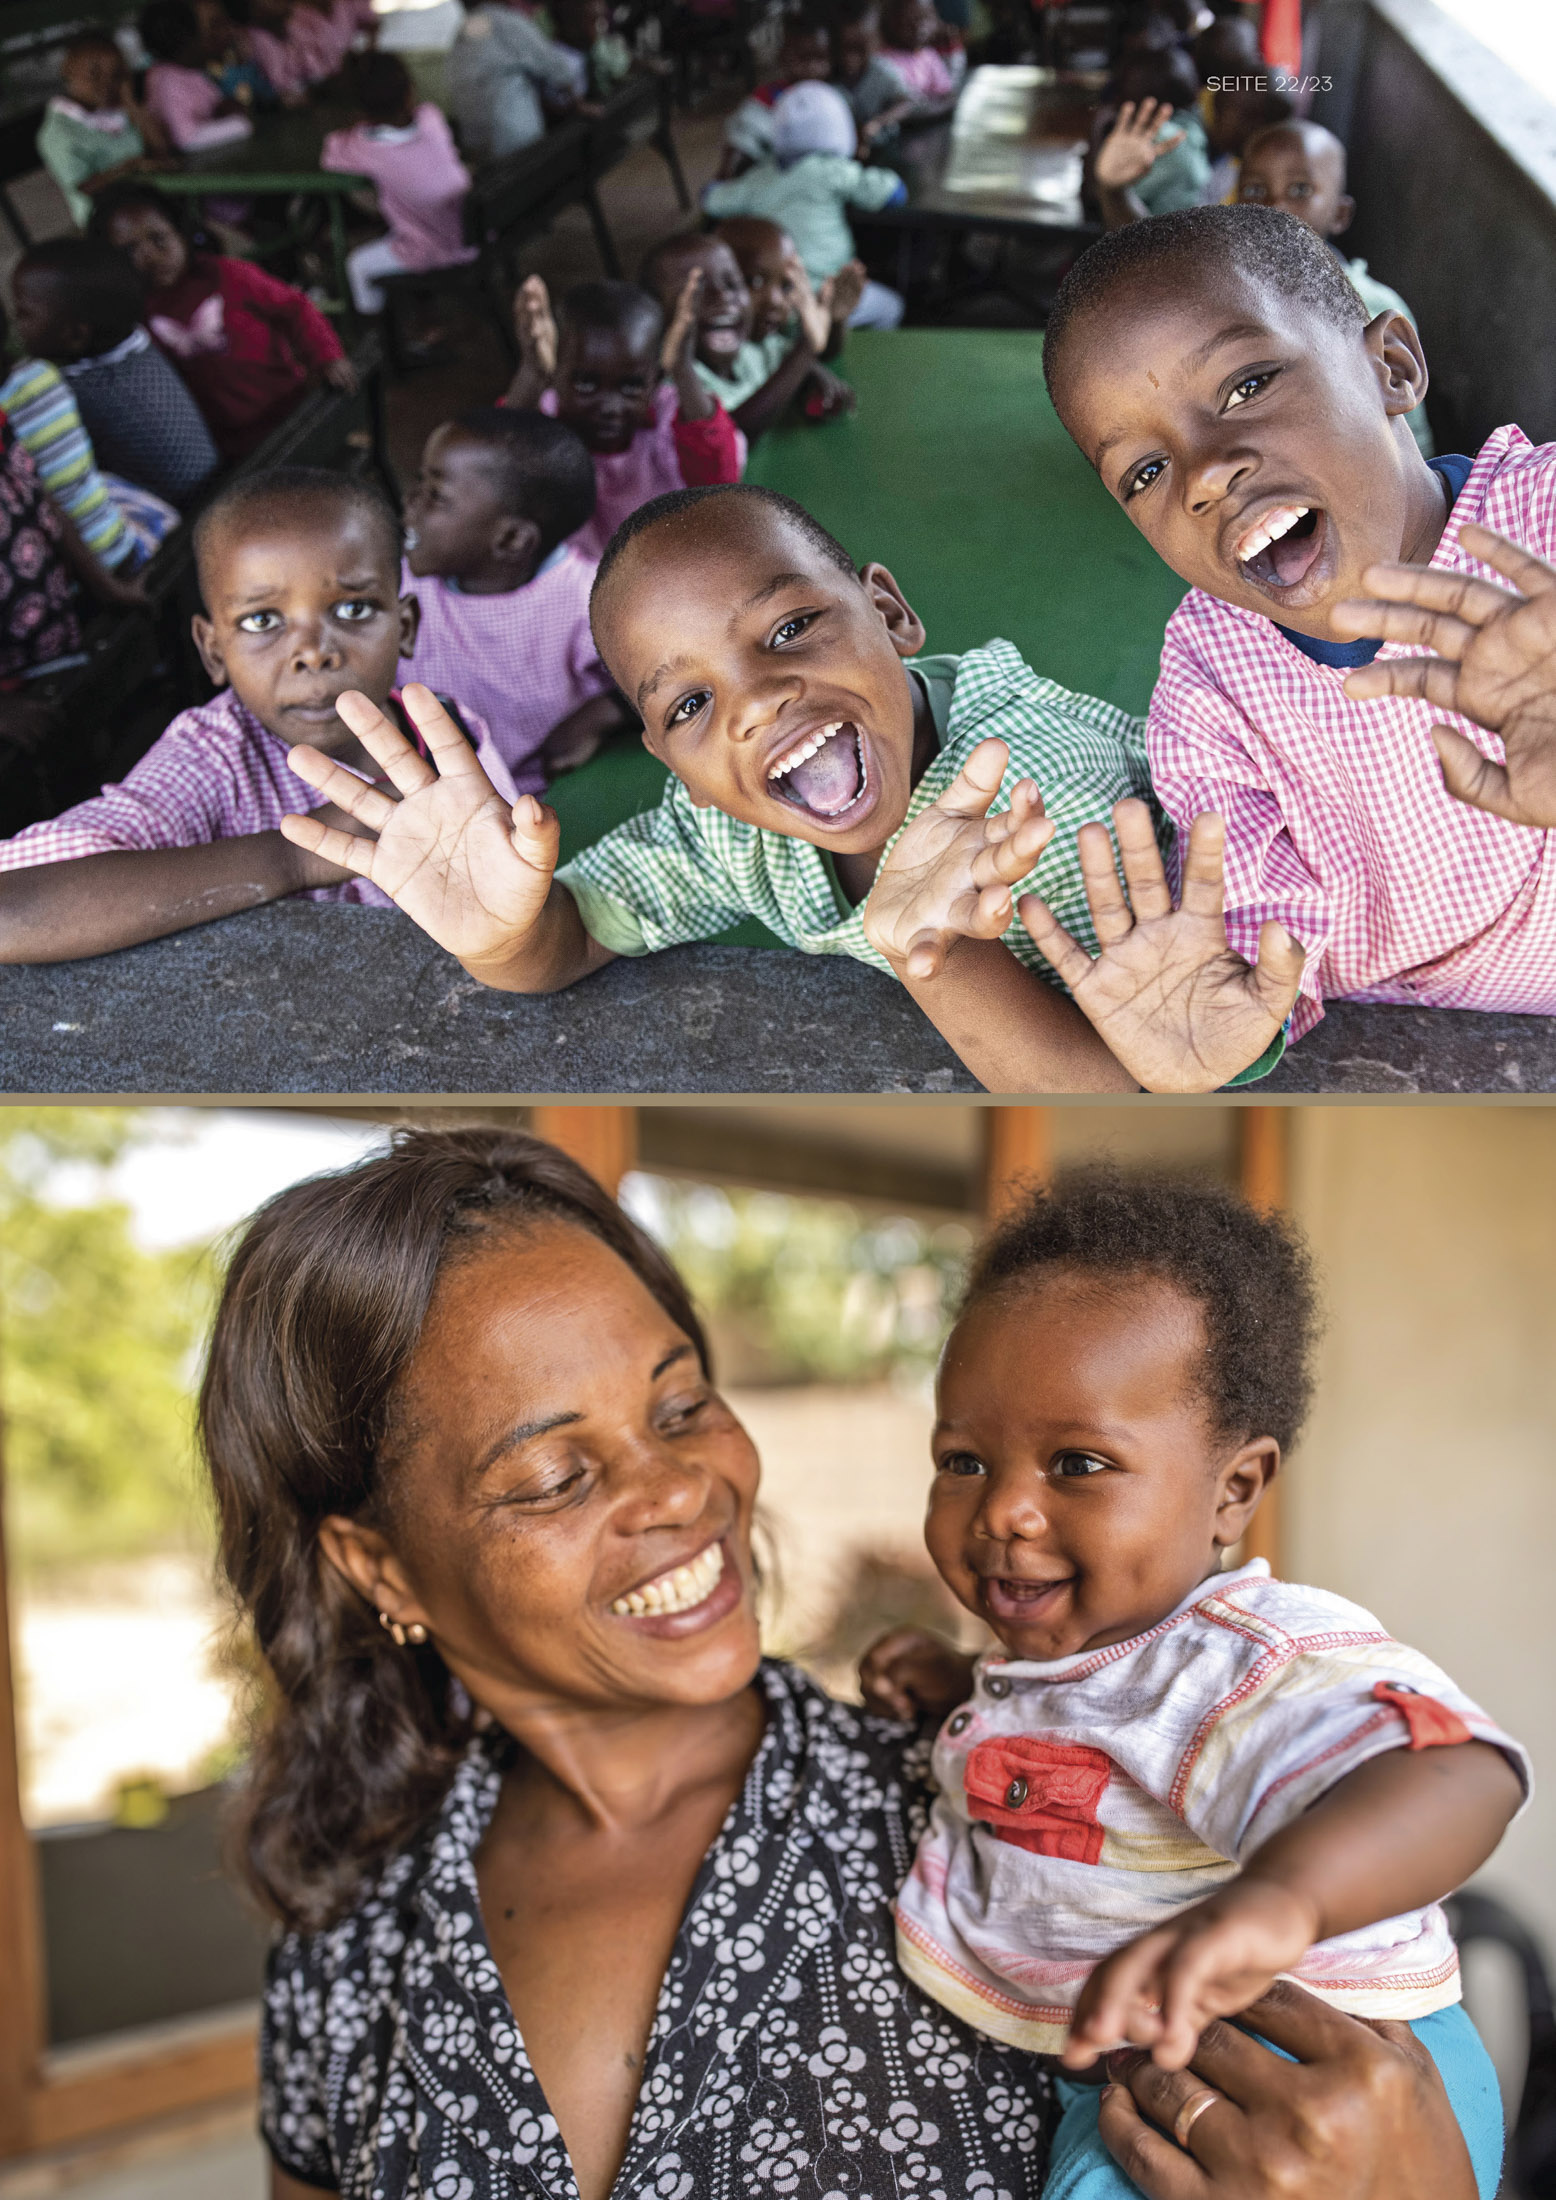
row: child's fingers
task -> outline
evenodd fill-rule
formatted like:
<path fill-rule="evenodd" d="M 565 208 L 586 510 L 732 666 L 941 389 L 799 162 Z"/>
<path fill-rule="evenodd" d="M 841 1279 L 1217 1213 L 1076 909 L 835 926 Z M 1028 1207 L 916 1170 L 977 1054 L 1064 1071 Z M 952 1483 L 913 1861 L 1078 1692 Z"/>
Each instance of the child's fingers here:
<path fill-rule="evenodd" d="M 944 935 L 938 931 L 928 931 L 918 934 L 910 943 L 904 960 L 907 975 L 916 980 L 925 981 L 938 977 L 943 969 L 946 957 L 946 945 Z"/>
<path fill-rule="evenodd" d="M 399 806 L 383 792 L 311 746 L 301 745 L 288 751 L 288 764 L 297 776 L 375 833 L 381 830 Z"/>
<path fill-rule="evenodd" d="M 1460 546 L 1468 554 L 1492 566 L 1506 578 L 1526 597 L 1538 596 L 1556 588 L 1556 570 L 1520 546 L 1483 525 L 1469 522 L 1460 531 Z"/>
<path fill-rule="evenodd" d="M 1430 647 L 1445 658 L 1461 660 L 1479 628 L 1445 611 L 1434 611 L 1412 602 L 1349 598 L 1336 606 L 1332 617 L 1337 633 L 1346 638 L 1374 638 L 1401 644 Z"/>
<path fill-rule="evenodd" d="M 1134 921 L 1116 869 L 1112 841 L 1105 828 L 1095 823 L 1081 827 L 1076 839 L 1083 884 L 1099 945 L 1104 949 L 1121 941 L 1132 931 Z"/>
<path fill-rule="evenodd" d="M 1223 820 L 1213 812 L 1206 812 L 1192 821 L 1184 863 L 1181 910 L 1196 917 L 1220 918 L 1224 909 L 1223 857 L 1225 832 Z"/>
<path fill-rule="evenodd" d="M 1445 788 L 1456 800 L 1516 823 L 1526 822 L 1513 798 L 1507 770 L 1487 757 L 1466 737 L 1445 725 L 1434 725 L 1430 730 L 1438 754 Z"/>
<path fill-rule="evenodd" d="M 1088 977 L 1093 967 L 1093 959 L 1058 921 L 1042 898 L 1029 892 L 1017 902 L 1017 914 L 1031 940 L 1062 982 L 1073 993 Z"/>
<path fill-rule="evenodd" d="M 1358 604 L 1376 608 L 1379 603 L 1418 606 L 1431 611 L 1450 614 L 1478 627 L 1524 602 L 1524 595 L 1462 572 L 1420 567 L 1397 561 L 1381 561 L 1366 568 L 1362 577 L 1363 597 L 1342 600 L 1334 609 L 1350 613 Z"/>
<path fill-rule="evenodd" d="M 1131 907 L 1136 923 L 1172 915 L 1173 904 L 1149 808 L 1143 800 L 1127 799 L 1114 806 L 1113 817 Z"/>
<path fill-rule="evenodd" d="M 985 817 L 1000 788 L 1009 759 L 1008 745 L 995 737 L 980 742 L 969 755 L 953 781 L 938 798 L 935 807 L 942 812 L 957 816 Z"/>
<path fill-rule="evenodd" d="M 385 772 L 399 792 L 407 797 L 434 783 L 438 773 L 365 694 L 347 690 L 337 699 L 336 714 Z M 331 786 L 332 798 L 339 799 Z"/>
<path fill-rule="evenodd" d="M 1296 999 L 1306 958 L 1302 944 L 1277 920 L 1267 920 L 1260 928 L 1254 974 L 1256 989 L 1261 1002 L 1277 1024 L 1283 1024 Z"/>
<path fill-rule="evenodd" d="M 1456 709 L 1459 668 L 1455 657 L 1445 650 L 1436 656 L 1386 660 L 1380 659 L 1347 673 L 1343 683 L 1346 694 L 1354 700 L 1378 699 L 1389 695 L 1427 700 L 1440 709 Z"/>
<path fill-rule="evenodd" d="M 345 870 L 361 876 L 371 876 L 377 841 L 350 834 L 338 827 L 328 827 L 313 817 L 301 814 L 286 814 L 280 821 L 280 832 L 289 842 Z"/>
<path fill-rule="evenodd" d="M 556 812 L 532 795 L 524 795 L 514 804 L 511 813 L 511 837 L 516 853 L 534 868 L 549 871 L 555 868 L 559 852 L 560 826 Z"/>
<path fill-rule="evenodd" d="M 1094 1969 L 1078 1998 L 1071 2037 L 1082 2047 L 1111 2048 L 1127 2037 L 1134 2039 L 1142 2018 L 1147 2019 L 1146 2029 L 1158 2028 L 1154 2013 L 1160 2000 L 1164 1951 L 1158 1936 L 1148 1935 L 1117 1951 Z"/>
<path fill-rule="evenodd" d="M 1012 886 L 1030 873 L 1058 830 L 1053 820 L 1039 816 L 1025 821 L 1002 838 L 990 842 L 976 854 L 972 868 L 974 883 L 981 888 L 999 883 L 1006 887 Z"/>
<path fill-rule="evenodd" d="M 474 778 L 490 786 L 472 744 L 431 689 L 418 682 L 410 682 L 401 690 L 404 707 L 431 752 L 437 776 L 446 779 Z"/>

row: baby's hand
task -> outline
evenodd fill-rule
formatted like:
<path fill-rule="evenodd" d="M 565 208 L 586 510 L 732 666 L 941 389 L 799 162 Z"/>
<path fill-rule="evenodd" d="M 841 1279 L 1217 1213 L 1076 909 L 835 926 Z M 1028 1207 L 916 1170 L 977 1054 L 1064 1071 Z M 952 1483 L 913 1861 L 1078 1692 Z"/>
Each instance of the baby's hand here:
<path fill-rule="evenodd" d="M 864 1707 L 880 1716 L 913 1722 L 924 1716 L 943 1717 L 971 1695 L 974 1660 L 924 1630 L 906 1626 L 885 1634 L 866 1652 L 860 1663 L 859 1678 Z"/>
<path fill-rule="evenodd" d="M 1165 2070 L 1181 2070 L 1190 2062 L 1204 2027 L 1216 2018 L 1236 2015 L 1267 1991 L 1277 1976 L 1294 1968 L 1319 1936 L 1312 1907 L 1284 1886 L 1245 1877 L 1123 1948 L 1097 1966 L 1082 1991 L 1062 2060 L 1069 2068 L 1083 2068 L 1122 2042 L 1150 2048 L 1153 2061 Z"/>
<path fill-rule="evenodd" d="M 1180 905 L 1173 906 L 1148 807 L 1133 797 L 1115 805 L 1113 816 L 1128 892 L 1120 886 L 1108 833 L 1099 825 L 1083 825 L 1077 837 L 1083 880 L 1101 952 L 1093 960 L 1035 895 L 1023 896 L 1018 912 L 1030 936 L 1112 1052 L 1148 1092 L 1215 1091 L 1260 1057 L 1278 1033 L 1296 998 L 1305 954 L 1297 941 L 1273 920 L 1261 926 L 1257 964 L 1249 965 L 1226 940 L 1222 867 L 1224 822 L 1210 813 L 1196 819 L 1191 827 Z"/>
<path fill-rule="evenodd" d="M 820 294 L 821 301 L 827 310 L 833 327 L 846 326 L 863 297 L 867 276 L 863 263 L 856 259 L 848 262 L 823 284 Z"/>
<path fill-rule="evenodd" d="M 1506 762 L 1499 766 L 1457 730 L 1439 724 L 1431 728 L 1447 789 L 1455 798 L 1519 825 L 1556 828 L 1556 571 L 1490 530 L 1471 524 L 1459 536 L 1465 552 L 1491 565 L 1515 585 L 1508 591 L 1459 573 L 1399 564 L 1372 565 L 1362 577 L 1371 596 L 1337 603 L 1333 617 L 1338 632 L 1430 647 L 1436 656 L 1378 660 L 1346 675 L 1345 691 L 1356 700 L 1392 695 L 1420 698 L 1501 734 Z"/>
<path fill-rule="evenodd" d="M 515 295 L 513 309 L 515 334 L 524 362 L 549 382 L 556 369 L 558 350 L 558 334 L 545 283 L 537 274 L 525 279 Z"/>
<path fill-rule="evenodd" d="M 1012 921 L 1011 888 L 1031 871 L 1056 829 L 1046 817 L 1036 783 L 1026 778 L 1013 787 L 1009 811 L 987 815 L 1000 787 L 1010 754 L 1004 742 L 990 738 L 976 746 L 949 787 L 904 830 L 876 877 L 862 917 L 866 936 L 900 973 L 922 981 L 938 976 L 957 937 L 998 939 Z"/>
<path fill-rule="evenodd" d="M 1100 188 L 1127 189 L 1147 174 L 1161 156 L 1183 141 L 1186 132 L 1180 130 L 1158 142 L 1155 131 L 1174 113 L 1170 103 L 1147 98 L 1139 103 L 1124 102 L 1110 131 L 1098 149 L 1093 164 L 1093 179 Z"/>
<path fill-rule="evenodd" d="M 499 970 L 522 946 L 545 908 L 558 855 L 559 827 L 554 814 L 529 795 L 510 809 L 491 786 L 471 746 L 428 688 L 410 683 L 403 699 L 435 762 L 426 761 L 364 695 L 349 691 L 338 700 L 337 713 L 399 791 L 398 801 L 308 745 L 289 750 L 290 767 L 373 837 L 363 837 L 323 822 L 318 814 L 284 817 L 280 831 L 295 845 L 377 885 L 443 948 L 479 976 L 482 966 Z"/>

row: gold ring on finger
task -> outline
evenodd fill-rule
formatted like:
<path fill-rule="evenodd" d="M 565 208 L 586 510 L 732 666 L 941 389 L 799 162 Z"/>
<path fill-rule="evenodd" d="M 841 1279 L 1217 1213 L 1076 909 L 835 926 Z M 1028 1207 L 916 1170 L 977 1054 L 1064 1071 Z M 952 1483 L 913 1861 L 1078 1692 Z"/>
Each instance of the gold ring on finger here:
<path fill-rule="evenodd" d="M 1207 2088 L 1191 2095 L 1179 2110 L 1173 2124 L 1173 2135 L 1180 2148 L 1187 2149 L 1190 2131 L 1198 2119 L 1210 2108 L 1226 2097 L 1216 2090 Z"/>

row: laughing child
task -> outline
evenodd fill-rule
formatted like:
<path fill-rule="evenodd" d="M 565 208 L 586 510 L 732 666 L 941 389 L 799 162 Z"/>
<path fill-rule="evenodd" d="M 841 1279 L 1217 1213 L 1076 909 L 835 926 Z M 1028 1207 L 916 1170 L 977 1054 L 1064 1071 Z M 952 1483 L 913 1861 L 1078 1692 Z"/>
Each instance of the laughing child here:
<path fill-rule="evenodd" d="M 217 694 L 212 702 L 181 713 L 119 785 L 0 844 L 0 962 L 38 963 L 77 959 L 156 938 L 288 895 L 381 904 L 383 897 L 354 873 L 304 852 L 277 830 L 283 815 L 320 807 L 317 795 L 287 767 L 287 748 L 302 740 L 336 761 L 344 778 L 376 770 L 335 708 L 347 689 L 392 709 L 397 662 L 415 646 L 416 604 L 399 600 L 400 528 L 382 495 L 347 476 L 304 469 L 277 469 L 230 485 L 206 507 L 195 528 L 195 551 L 205 611 L 193 621 L 194 638 Z M 466 732 L 445 713 L 449 741 L 463 741 L 494 788 L 510 791 L 513 784 L 479 720 L 465 713 Z M 350 821 L 325 805 L 330 822 L 345 828 Z"/>
<path fill-rule="evenodd" d="M 492 408 L 467 413 L 433 431 L 424 450 L 418 483 L 406 505 L 406 595 L 419 605 L 420 619 L 409 670 L 420 684 L 439 692 L 457 689 L 481 715 L 518 791 L 535 795 L 556 772 L 579 764 L 629 717 L 599 659 L 589 628 L 588 601 L 596 564 L 576 539 L 594 511 L 595 476 L 589 453 L 570 427 L 539 412 Z"/>
<path fill-rule="evenodd" d="M 980 1078 L 995 1090 L 1015 1090 L 1005 1034 L 1040 1026 L 1046 1045 L 1032 1089 L 1123 1089 L 1130 1080 L 1069 1001 L 1036 974 L 1042 959 L 1010 912 L 1008 882 L 1031 873 L 1049 902 L 1090 931 L 1075 849 L 1076 827 L 1145 792 L 1138 720 L 1037 677 L 1002 640 L 958 657 L 923 657 L 924 628 L 883 566 L 858 567 L 802 507 L 771 491 L 747 485 L 672 493 L 642 508 L 614 537 L 595 582 L 590 613 L 601 659 L 643 720 L 645 745 L 673 774 L 661 806 L 622 825 L 557 872 L 558 821 L 530 797 L 509 808 L 431 709 L 417 720 L 445 775 L 430 788 L 405 742 L 369 702 L 343 702 L 352 727 L 407 798 L 396 807 L 322 756 L 299 748 L 291 760 L 300 777 L 378 836 L 375 844 L 306 817 L 285 823 L 298 846 L 370 878 L 483 982 L 518 993 L 558 991 L 615 958 L 711 937 L 753 914 L 788 944 L 814 954 L 846 954 L 897 974 Z M 1009 919 L 986 938 L 960 940 L 930 987 L 921 986 L 911 953 L 892 958 L 866 933 L 864 902 L 894 887 L 882 857 L 905 847 L 931 866 L 943 841 L 983 827 L 1009 755 L 1042 786 L 1047 815 L 1030 778 L 1013 789 L 997 857 L 972 898 Z"/>
<path fill-rule="evenodd" d="M 797 301 L 795 326 L 775 329 L 758 341 L 753 331 L 753 300 L 734 252 L 721 237 L 685 231 L 664 241 L 647 255 L 641 270 L 641 284 L 657 298 L 667 319 L 672 319 L 691 273 L 702 277 L 696 297 L 697 332 L 693 360 L 695 371 L 749 443 L 777 421 L 797 397 L 808 396 L 816 381 L 815 371 L 830 339 L 831 319 L 814 298 Z"/>
<path fill-rule="evenodd" d="M 619 281 L 578 283 L 561 295 L 554 317 L 543 278 L 531 276 L 522 284 L 513 305 L 521 361 L 503 403 L 552 413 L 574 431 L 592 455 L 596 484 L 595 514 L 577 533 L 576 547 L 596 562 L 619 524 L 651 497 L 679 488 L 739 480 L 747 447 L 728 414 L 694 368 L 701 272 L 693 267 L 684 279 L 669 326 L 656 298 L 634 285 Z"/>
<path fill-rule="evenodd" d="M 1238 2014 L 1282 1976 L 1350 2014 L 1407 2021 L 1438 2064 L 1487 2200 L 1497 2189 L 1503 2131 L 1496 2077 L 1461 2003 L 1458 1959 L 1439 1903 L 1489 1857 L 1529 1787 L 1527 1756 L 1425 1656 L 1393 1640 L 1371 1614 L 1324 1591 L 1273 1580 L 1263 1559 L 1222 1571 L 1298 1433 L 1309 1401 L 1317 1304 L 1308 1257 L 1289 1226 L 1216 1189 L 1091 1170 L 1028 1198 L 985 1242 L 940 1365 L 926 1542 L 944 1582 L 999 1642 L 975 1664 L 919 1630 L 897 1630 L 868 1653 L 861 1674 L 867 1708 L 895 1717 L 950 1716 L 934 1746 L 936 1804 L 897 1904 L 899 1958 L 910 1980 L 987 2035 L 1083 2069 L 1122 2041 L 1145 2047 L 1167 2071 L 1184 2069 L 1207 2022 Z M 1133 2193 L 1096 2140 L 1097 2092 L 1072 2100 L 1051 2169 L 1057 2191 Z M 1184 2150 L 1213 2133 L 1218 2091 L 1202 2086 L 1183 2103 L 1175 2136 Z"/>
<path fill-rule="evenodd" d="M 117 44 L 106 31 L 87 31 L 70 41 L 60 63 L 60 91 L 49 100 L 36 143 L 39 159 L 59 187 L 73 220 L 83 228 L 90 215 L 93 197 L 109 183 L 167 162 L 168 144 L 160 125 L 134 97 L 129 72 Z"/>
<path fill-rule="evenodd" d="M 733 250 L 750 293 L 752 304 L 751 340 L 759 346 L 775 335 L 791 341 L 804 330 L 824 361 L 835 359 L 844 348 L 850 317 L 864 292 L 867 274 L 861 262 L 850 262 L 816 291 L 791 237 L 776 223 L 755 217 L 733 217 L 720 223 L 713 234 Z M 856 410 L 857 392 L 824 364 L 816 365 L 803 385 L 799 402 L 803 418 L 817 423 Z"/>

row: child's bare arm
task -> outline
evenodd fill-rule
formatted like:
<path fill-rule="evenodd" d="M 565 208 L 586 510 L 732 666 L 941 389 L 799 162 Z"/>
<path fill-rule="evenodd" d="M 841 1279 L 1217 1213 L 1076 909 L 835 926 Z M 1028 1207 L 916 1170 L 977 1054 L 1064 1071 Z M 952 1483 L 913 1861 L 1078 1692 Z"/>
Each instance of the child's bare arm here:
<path fill-rule="evenodd" d="M 794 398 L 805 380 L 818 363 L 816 352 L 802 332 L 769 380 L 740 406 L 734 414 L 735 423 L 751 442 L 779 418 Z"/>
<path fill-rule="evenodd" d="M 1474 1741 L 1422 1750 L 1391 1749 L 1340 1780 L 1320 1801 L 1254 1852 L 1235 1882 L 1099 1964 L 1082 1993 L 1064 2061 L 1079 2068 L 1122 2039 L 1152 2048 L 1154 2061 L 1168 2070 L 1186 2067 L 1206 2023 L 1245 2009 L 1317 1942 L 1435 1903 L 1464 1881 L 1492 1852 L 1522 1798 L 1521 1783 L 1500 1749 Z"/>
<path fill-rule="evenodd" d="M 558 332 L 543 278 L 532 275 L 521 284 L 513 300 L 513 323 L 521 360 L 509 386 L 506 401 L 514 409 L 534 410 L 556 371 L 558 347 Z"/>
<path fill-rule="evenodd" d="M 862 1657 L 859 1668 L 860 1689 L 865 1708 L 882 1716 L 907 1721 L 926 1716 L 943 1717 L 967 1700 L 972 1691 L 975 1661 L 928 1631 L 915 1627 L 901 1627 L 879 1638 Z"/>
<path fill-rule="evenodd" d="M 1506 765 L 1498 765 L 1455 729 L 1440 725 L 1431 728 L 1449 794 L 1511 822 L 1544 829 L 1556 827 L 1556 570 L 1490 530 L 1468 523 L 1459 536 L 1464 551 L 1492 566 L 1513 585 L 1508 590 L 1460 573 L 1396 564 L 1374 565 L 1362 576 L 1371 596 L 1337 603 L 1332 617 L 1339 632 L 1429 647 L 1436 655 L 1375 661 L 1346 675 L 1345 692 L 1359 700 L 1391 695 L 1415 697 L 1475 721 L 1502 736 Z"/>
<path fill-rule="evenodd" d="M 0 873 L 0 963 L 35 964 L 75 960 L 149 941 L 314 887 L 339 883 L 348 873 L 288 842 L 279 831 L 268 831 L 181 848 L 106 852 Z"/>
<path fill-rule="evenodd" d="M 404 689 L 404 702 L 436 761 L 428 763 L 367 698 L 349 690 L 337 702 L 337 712 L 400 793 L 398 802 L 306 745 L 288 752 L 292 769 L 367 829 L 362 839 L 321 824 L 315 816 L 288 816 L 280 829 L 293 844 L 372 881 L 475 977 L 500 991 L 558 991 L 614 958 L 585 929 L 572 896 L 554 880 L 560 834 L 555 814 L 528 795 L 509 809 L 487 779 L 473 749 L 430 690 L 414 682 Z"/>
<path fill-rule="evenodd" d="M 661 346 L 661 369 L 675 384 L 680 419 L 688 421 L 707 420 L 714 412 L 716 402 L 695 370 L 695 353 L 698 330 L 697 311 L 704 279 L 701 267 L 689 270 L 677 299 L 675 308 Z"/>
<path fill-rule="evenodd" d="M 1100 825 L 1085 825 L 1078 834 L 1079 860 L 1101 952 L 1090 958 L 1035 895 L 1023 896 L 1017 910 L 1029 934 L 1110 1050 L 1148 1092 L 1214 1092 L 1259 1059 L 1276 1037 L 1297 996 L 1305 954 L 1297 941 L 1273 920 L 1261 926 L 1257 962 L 1250 966 L 1227 942 L 1224 915 L 1222 819 L 1208 814 L 1194 820 L 1185 857 L 1181 901 L 1174 907 L 1147 805 L 1131 797 L 1112 812 L 1128 891 L 1120 885 L 1108 836 Z"/>

